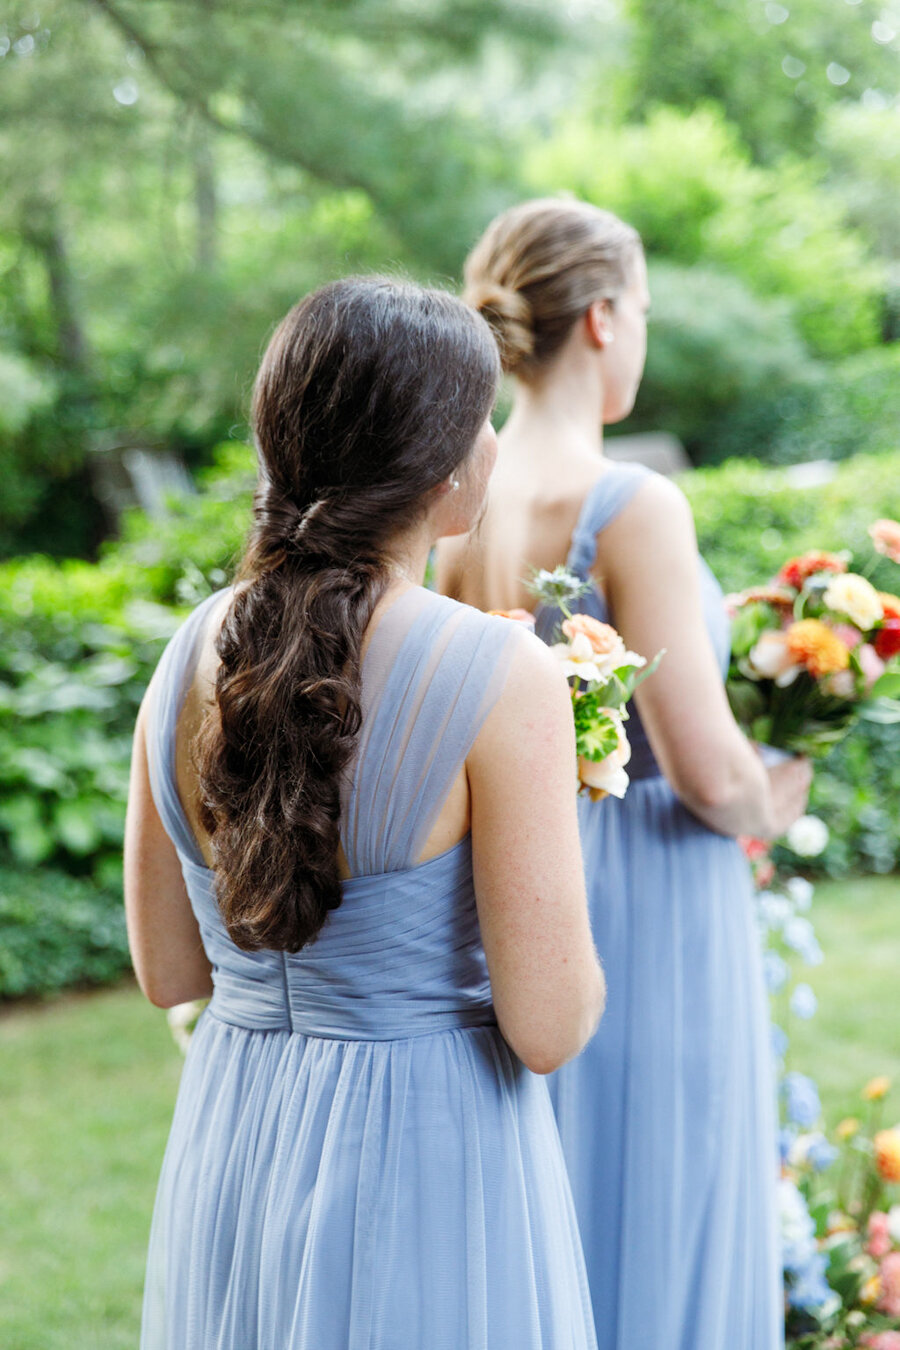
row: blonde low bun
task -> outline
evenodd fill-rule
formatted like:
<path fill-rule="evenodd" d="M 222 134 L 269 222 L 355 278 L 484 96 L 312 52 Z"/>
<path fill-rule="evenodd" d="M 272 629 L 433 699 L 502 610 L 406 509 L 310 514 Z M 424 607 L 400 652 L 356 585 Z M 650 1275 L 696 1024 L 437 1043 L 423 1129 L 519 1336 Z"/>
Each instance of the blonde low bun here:
<path fill-rule="evenodd" d="M 520 293 L 489 278 L 482 278 L 468 283 L 464 295 L 466 302 L 481 313 L 491 328 L 499 348 L 503 370 L 510 374 L 534 355 L 534 338 L 531 309 L 527 299 Z"/>
<path fill-rule="evenodd" d="M 605 299 L 613 305 L 629 283 L 635 257 L 642 251 L 638 233 L 610 212 L 572 198 L 543 198 L 520 203 L 494 219 L 469 254 L 465 267 L 465 300 L 483 314 L 495 334 L 504 370 L 526 381 L 557 356 L 574 327 L 594 301 Z"/>

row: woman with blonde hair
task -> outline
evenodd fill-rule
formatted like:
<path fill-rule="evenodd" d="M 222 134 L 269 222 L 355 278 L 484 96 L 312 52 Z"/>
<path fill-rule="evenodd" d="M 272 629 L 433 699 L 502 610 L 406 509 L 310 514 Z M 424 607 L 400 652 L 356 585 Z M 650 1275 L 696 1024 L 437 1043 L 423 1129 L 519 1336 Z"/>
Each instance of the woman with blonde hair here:
<path fill-rule="evenodd" d="M 565 563 L 591 586 L 577 608 L 618 628 L 629 647 L 647 655 L 666 649 L 659 671 L 639 689 L 630 723 L 632 783 L 624 800 L 578 801 L 594 939 L 607 969 L 610 1001 L 602 1029 L 582 1054 L 554 1076 L 551 1088 L 579 1218 L 601 1350 L 773 1350 L 783 1342 L 783 1307 L 776 1194 L 776 1132 L 767 1010 L 748 871 L 735 835 L 778 836 L 803 810 L 810 779 L 809 765 L 795 760 L 767 770 L 731 716 L 722 681 L 728 658 L 728 624 L 720 589 L 698 553 L 690 509 L 677 485 L 637 464 L 611 463 L 603 456 L 603 426 L 624 419 L 634 403 L 646 352 L 647 276 L 639 235 L 614 215 L 575 200 L 528 201 L 494 220 L 465 263 L 466 297 L 490 322 L 515 390 L 483 519 L 468 538 L 441 542 L 437 580 L 443 592 L 482 608 L 507 610 L 530 603 L 525 581 L 531 569 Z M 550 641 L 561 616 L 545 609 L 537 615 L 538 633 Z"/>

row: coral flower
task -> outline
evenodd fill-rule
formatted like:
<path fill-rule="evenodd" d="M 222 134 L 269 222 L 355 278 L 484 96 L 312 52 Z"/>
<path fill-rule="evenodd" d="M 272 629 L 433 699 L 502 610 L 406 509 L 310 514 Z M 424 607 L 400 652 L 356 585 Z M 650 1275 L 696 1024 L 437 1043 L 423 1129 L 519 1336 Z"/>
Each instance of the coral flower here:
<path fill-rule="evenodd" d="M 877 551 L 895 562 L 900 563 L 900 522 L 884 518 L 878 520 L 870 527 L 868 532 Z"/>
<path fill-rule="evenodd" d="M 878 1101 L 886 1097 L 891 1087 L 891 1081 L 889 1077 L 885 1075 L 879 1075 L 871 1079 L 865 1086 L 862 1091 L 863 1098 L 868 1101 Z"/>
<path fill-rule="evenodd" d="M 846 669 L 849 664 L 849 652 L 847 647 L 825 624 L 815 619 L 806 619 L 792 624 L 785 634 L 789 653 L 796 662 L 803 664 L 810 675 L 817 678 Z"/>
<path fill-rule="evenodd" d="M 882 604 L 885 619 L 893 619 L 900 620 L 900 597 L 890 593 L 882 592 L 878 592 L 878 597 Z"/>
<path fill-rule="evenodd" d="M 874 649 L 878 657 L 883 661 L 887 661 L 900 652 L 900 617 L 894 618 L 887 618 L 875 635 L 874 642 Z"/>
<path fill-rule="evenodd" d="M 900 1130 L 894 1129 L 885 1129 L 876 1134 L 874 1140 L 875 1162 L 879 1173 L 883 1180 L 890 1182 L 900 1182 Z"/>
<path fill-rule="evenodd" d="M 838 555 L 824 551 L 814 550 L 788 560 L 777 574 L 776 582 L 800 590 L 807 579 L 818 572 L 828 572 L 841 573 L 847 571 L 847 561 Z"/>

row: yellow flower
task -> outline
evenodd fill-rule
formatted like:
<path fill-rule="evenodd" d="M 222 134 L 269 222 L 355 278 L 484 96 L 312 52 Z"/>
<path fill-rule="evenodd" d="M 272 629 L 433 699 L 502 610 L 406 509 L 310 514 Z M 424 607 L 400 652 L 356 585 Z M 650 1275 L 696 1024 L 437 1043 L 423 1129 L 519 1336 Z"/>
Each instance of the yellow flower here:
<path fill-rule="evenodd" d="M 882 1100 L 888 1093 L 891 1086 L 891 1082 L 890 1078 L 884 1075 L 880 1075 L 873 1078 L 867 1083 L 863 1090 L 862 1095 L 865 1100 L 870 1101 L 875 1101 Z"/>
<path fill-rule="evenodd" d="M 860 1292 L 860 1301 L 866 1304 L 875 1304 L 880 1297 L 882 1292 L 881 1277 L 877 1274 L 866 1280 L 862 1286 Z"/>
<path fill-rule="evenodd" d="M 836 1136 L 841 1141 L 846 1141 L 854 1137 L 859 1130 L 860 1126 L 859 1120 L 855 1118 L 846 1118 L 840 1122 L 836 1128 Z"/>
<path fill-rule="evenodd" d="M 865 633 L 883 618 L 883 607 L 877 592 L 870 582 L 858 574 L 846 573 L 833 577 L 823 595 L 825 605 L 841 614 L 845 615 Z"/>
<path fill-rule="evenodd" d="M 792 659 L 805 667 L 814 679 L 846 669 L 849 664 L 849 651 L 845 643 L 823 623 L 815 619 L 806 619 L 792 624 L 785 634 L 787 649 Z"/>
<path fill-rule="evenodd" d="M 874 1151 L 876 1167 L 883 1180 L 890 1182 L 900 1182 L 900 1129 L 886 1129 L 877 1133 L 874 1138 Z"/>

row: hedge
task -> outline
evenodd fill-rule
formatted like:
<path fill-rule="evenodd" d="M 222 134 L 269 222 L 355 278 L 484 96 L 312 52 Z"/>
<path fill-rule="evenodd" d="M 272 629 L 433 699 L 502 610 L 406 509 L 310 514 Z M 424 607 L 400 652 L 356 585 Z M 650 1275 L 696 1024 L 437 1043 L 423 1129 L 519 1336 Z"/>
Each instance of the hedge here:
<path fill-rule="evenodd" d="M 253 474 L 251 453 L 246 446 L 225 445 L 197 495 L 178 501 L 164 524 L 132 516 L 121 540 L 95 565 L 28 558 L 0 565 L 0 867 L 10 894 L 2 902 L 16 935 L 9 949 L 19 974 L 0 966 L 0 997 L 119 974 L 125 958 L 120 935 L 107 941 L 110 906 L 121 890 L 121 848 L 131 737 L 137 707 L 164 643 L 188 607 L 228 580 L 247 525 Z M 701 548 L 727 589 L 771 576 L 786 555 L 813 546 L 868 552 L 867 526 L 877 515 L 900 516 L 900 452 L 860 457 L 839 464 L 832 479 L 815 487 L 799 488 L 788 472 L 744 461 L 692 472 L 682 480 L 694 508 Z M 831 874 L 857 869 L 887 871 L 900 864 L 900 728 L 868 727 L 835 751 L 818 769 L 813 805 L 832 826 L 832 841 L 821 863 Z M 872 577 L 882 589 L 898 589 L 897 567 L 882 561 Z M 90 946 L 91 914 L 95 915 L 102 944 Z M 27 955 L 29 928 L 34 930 L 34 959 Z M 61 937 L 50 934 L 56 914 Z"/>

